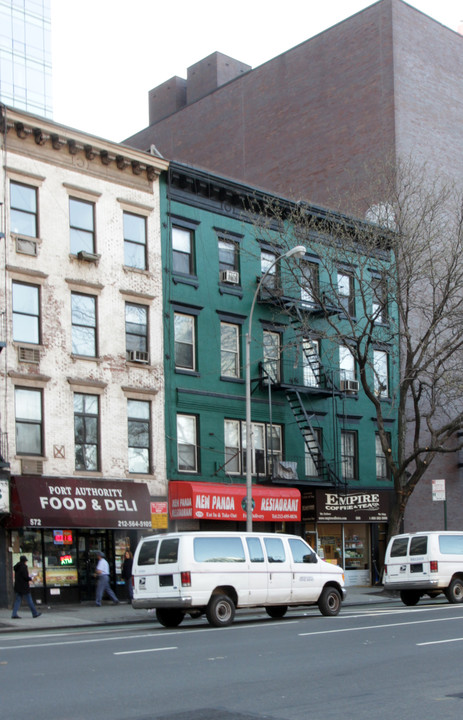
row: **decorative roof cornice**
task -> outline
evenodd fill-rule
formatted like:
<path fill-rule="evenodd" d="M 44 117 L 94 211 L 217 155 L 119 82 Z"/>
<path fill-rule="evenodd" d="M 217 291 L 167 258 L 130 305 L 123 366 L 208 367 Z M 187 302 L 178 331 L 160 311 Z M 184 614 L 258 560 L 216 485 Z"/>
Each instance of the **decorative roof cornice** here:
<path fill-rule="evenodd" d="M 162 158 L 127 146 L 102 139 L 58 124 L 44 118 L 1 105 L 0 130 L 3 137 L 3 145 L 8 146 L 8 137 L 11 132 L 16 138 L 26 143 L 30 146 L 44 147 L 61 154 L 66 153 L 72 156 L 81 155 L 87 162 L 98 163 L 105 167 L 109 166 L 118 171 L 128 173 L 134 176 L 145 176 L 149 183 L 155 181 L 162 171 L 167 170 L 169 163 Z"/>

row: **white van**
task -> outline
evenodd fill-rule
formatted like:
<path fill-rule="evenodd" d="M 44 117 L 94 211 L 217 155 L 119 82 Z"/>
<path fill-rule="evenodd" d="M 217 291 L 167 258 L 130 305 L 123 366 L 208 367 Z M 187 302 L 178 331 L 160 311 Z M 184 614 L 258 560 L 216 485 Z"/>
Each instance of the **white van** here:
<path fill-rule="evenodd" d="M 317 604 L 322 614 L 334 616 L 339 613 L 342 601 L 345 597 L 343 568 L 322 561 L 302 538 L 289 535 L 264 533 L 214 532 L 182 532 L 149 536 L 140 541 L 134 556 L 133 567 L 133 608 L 155 608 L 158 621 L 166 627 L 177 627 L 187 613 L 195 617 L 205 613 L 210 624 L 220 628 L 233 622 L 236 608 L 264 607 L 271 618 L 282 618 L 290 606 Z"/>
<path fill-rule="evenodd" d="M 445 594 L 450 603 L 463 603 L 463 532 L 438 531 L 424 532 L 397 535 L 391 538 L 386 551 L 384 571 L 384 589 L 400 591 L 401 602 L 409 606 L 416 605 L 423 595 L 434 597 L 441 593 Z"/>

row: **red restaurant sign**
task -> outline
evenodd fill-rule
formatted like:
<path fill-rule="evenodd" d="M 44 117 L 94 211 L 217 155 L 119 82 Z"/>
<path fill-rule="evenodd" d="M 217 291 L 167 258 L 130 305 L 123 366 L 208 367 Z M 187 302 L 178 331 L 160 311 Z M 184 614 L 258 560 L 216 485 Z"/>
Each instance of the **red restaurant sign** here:
<path fill-rule="evenodd" d="M 151 528 L 150 497 L 146 484 L 122 481 L 86 480 L 70 478 L 56 479 L 41 477 L 15 477 L 15 483 L 24 525 L 34 527 L 98 528 L 123 529 Z"/>
<path fill-rule="evenodd" d="M 228 485 L 181 481 L 170 481 L 169 486 L 169 510 L 171 519 L 208 519 L 246 521 L 246 485 Z M 287 488 L 252 486 L 253 507 L 252 521 L 300 521 L 301 511 L 301 498 L 299 490 L 292 488 Z"/>

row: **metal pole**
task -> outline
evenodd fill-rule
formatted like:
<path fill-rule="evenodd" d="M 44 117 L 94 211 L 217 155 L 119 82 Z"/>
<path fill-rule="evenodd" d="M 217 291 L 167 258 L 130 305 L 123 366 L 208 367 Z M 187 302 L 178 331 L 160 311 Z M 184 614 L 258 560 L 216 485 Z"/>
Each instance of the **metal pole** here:
<path fill-rule="evenodd" d="M 248 321 L 248 329 L 245 340 L 245 369 L 246 413 L 246 531 L 251 533 L 253 529 L 252 510 L 252 454 L 253 448 L 251 418 L 251 373 L 250 350 L 251 341 L 252 321 L 255 304 L 262 284 L 275 265 L 283 259 L 295 256 L 300 257 L 304 256 L 307 249 L 303 246 L 296 246 L 285 253 L 279 256 L 273 261 L 259 280 L 253 299 Z"/>

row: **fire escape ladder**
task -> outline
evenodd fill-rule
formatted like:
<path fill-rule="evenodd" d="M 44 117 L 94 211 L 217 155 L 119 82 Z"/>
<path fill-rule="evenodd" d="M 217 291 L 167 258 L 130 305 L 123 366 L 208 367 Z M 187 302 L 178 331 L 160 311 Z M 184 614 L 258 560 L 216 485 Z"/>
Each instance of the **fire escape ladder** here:
<path fill-rule="evenodd" d="M 325 388 L 331 390 L 337 390 L 334 384 L 330 373 L 327 373 L 325 368 L 321 361 L 320 355 L 314 351 L 309 351 L 306 342 L 309 338 L 304 334 L 303 329 L 305 324 L 303 314 L 300 307 L 294 303 L 289 314 L 290 323 L 293 328 L 296 339 L 302 349 L 302 352 L 307 364 L 311 368 L 314 378 L 318 379 L 318 386 L 324 384 Z"/>
<path fill-rule="evenodd" d="M 304 439 L 305 444 L 321 478 L 326 478 L 331 482 L 337 486 L 344 485 L 343 481 L 338 477 L 325 457 L 322 450 L 311 422 L 311 416 L 309 416 L 304 406 L 299 392 L 294 389 L 286 389 L 286 396 L 299 429 Z"/>

